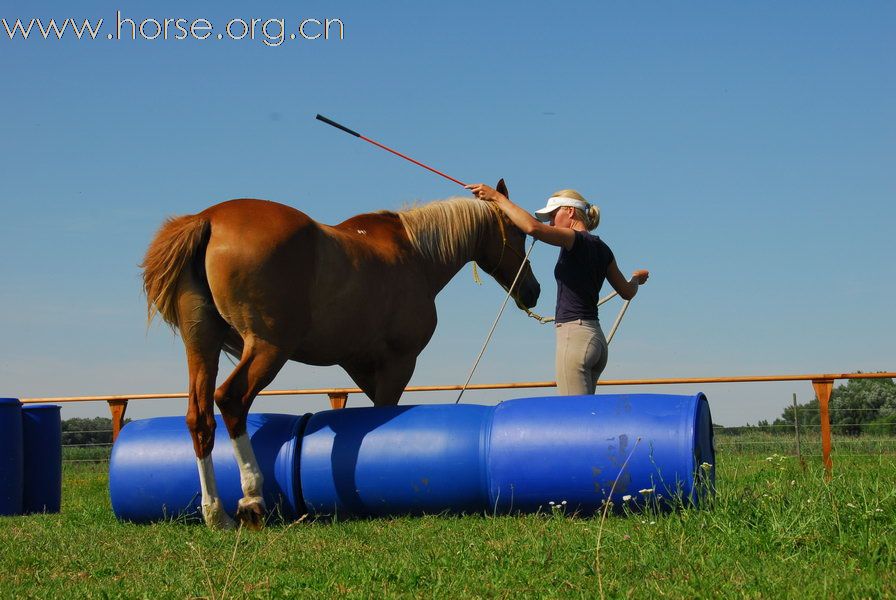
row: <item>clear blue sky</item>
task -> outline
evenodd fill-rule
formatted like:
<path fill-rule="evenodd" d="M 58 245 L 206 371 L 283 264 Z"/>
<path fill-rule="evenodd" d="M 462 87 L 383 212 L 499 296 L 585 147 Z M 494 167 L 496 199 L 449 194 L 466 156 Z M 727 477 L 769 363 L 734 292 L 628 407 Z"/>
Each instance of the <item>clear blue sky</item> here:
<path fill-rule="evenodd" d="M 633 303 L 612 346 L 605 379 L 896 370 L 896 245 L 891 234 L 896 216 L 896 5 L 891 2 L 445 2 L 184 2 L 117 3 L 2 2 L 0 18 L 105 19 L 99 40 L 10 40 L 0 28 L 0 132 L 0 332 L 0 396 L 29 396 L 164 392 L 186 389 L 182 342 L 158 322 L 147 331 L 138 264 L 154 231 L 168 215 L 195 212 L 227 198 L 250 196 L 282 201 L 332 225 L 354 214 L 464 193 L 459 187 L 313 120 L 319 112 L 470 182 L 506 179 L 513 199 L 533 210 L 554 190 L 573 186 L 603 209 L 599 234 L 612 246 L 622 270 L 649 267 L 652 278 Z M 419 362 L 412 384 L 462 383 L 504 296 L 494 281 L 477 288 L 467 268 L 438 297 L 440 327 Z M 345 40 L 288 40 L 276 48 L 252 40 L 108 40 L 119 8 L 129 19 L 206 18 L 220 31 L 231 18 L 284 18 L 291 32 L 303 18 L 343 20 Z M 553 330 L 508 309 L 473 382 L 553 379 Z M 604 391 L 707 392 L 717 423 L 736 424 L 776 417 L 795 391 L 803 402 L 813 396 L 808 383 L 695 386 Z M 272 388 L 350 385 L 338 367 L 287 366 Z M 538 310 L 553 314 L 555 249 L 539 246 L 533 260 L 544 290 Z M 256 410 L 317 410 L 327 402 L 307 399 L 256 401 Z M 184 400 L 132 404 L 128 416 L 184 412 Z M 64 416 L 106 415 L 105 405 L 66 406 Z M 465 395 L 468 401 L 486 403 L 521 395 L 503 392 Z M 406 396 L 403 401 L 454 401 L 448 395 Z M 601 314 L 608 327 L 620 304 L 610 303 Z"/>

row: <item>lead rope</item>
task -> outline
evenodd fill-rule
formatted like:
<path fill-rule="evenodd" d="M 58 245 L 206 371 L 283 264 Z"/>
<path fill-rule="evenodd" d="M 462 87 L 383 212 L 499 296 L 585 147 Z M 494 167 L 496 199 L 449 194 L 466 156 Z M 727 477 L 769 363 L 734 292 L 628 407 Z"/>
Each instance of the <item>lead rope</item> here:
<path fill-rule="evenodd" d="M 524 309 L 527 315 L 544 324 L 554 322 L 555 318 L 553 317 L 544 317 L 528 309 Z M 597 306 L 600 306 L 618 295 L 618 293 L 614 291 L 597 302 Z M 622 319 L 618 316 L 617 321 L 614 325 L 613 332 L 617 326 L 618 328 L 618 322 Z M 627 306 L 628 301 L 626 301 L 626 305 L 623 307 L 622 314 L 624 314 L 624 310 Z"/>
<path fill-rule="evenodd" d="M 521 274 L 528 262 L 529 257 L 533 250 L 537 240 L 534 239 L 512 283 L 489 332 L 481 350 L 475 361 L 465 382 L 454 404 L 458 404 L 464 392 L 469 384 L 482 357 L 501 317 L 514 288 Z"/>
<path fill-rule="evenodd" d="M 625 300 L 619 312 L 607 337 L 607 344 L 609 345 L 613 338 L 631 301 L 629 300 Z"/>

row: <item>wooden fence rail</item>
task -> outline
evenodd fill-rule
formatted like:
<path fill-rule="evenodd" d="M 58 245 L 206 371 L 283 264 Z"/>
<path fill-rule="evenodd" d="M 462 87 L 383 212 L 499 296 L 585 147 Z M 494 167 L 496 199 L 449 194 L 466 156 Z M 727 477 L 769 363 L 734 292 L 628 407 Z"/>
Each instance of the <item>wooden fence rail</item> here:
<path fill-rule="evenodd" d="M 831 457 L 831 432 L 829 412 L 829 402 L 834 380 L 850 379 L 896 378 L 896 372 L 875 373 L 839 373 L 796 375 L 670 378 L 615 380 L 603 380 L 598 382 L 598 386 L 629 386 L 652 385 L 800 381 L 810 381 L 819 400 L 823 462 L 826 471 L 830 477 L 833 465 Z M 116 438 L 123 424 L 125 412 L 129 401 L 154 399 L 187 398 L 188 394 L 184 392 L 169 393 L 29 398 L 22 398 L 21 403 L 107 402 L 112 416 L 113 440 Z M 359 388 L 319 388 L 317 389 L 267 390 L 260 392 L 262 396 L 307 395 L 327 395 L 333 409 L 344 408 L 349 394 L 362 393 Z M 552 388 L 557 386 L 555 381 L 544 381 L 467 385 L 467 390 L 478 390 Z M 439 386 L 413 386 L 406 388 L 405 392 L 422 392 L 462 390 L 462 385 L 443 385 Z"/>

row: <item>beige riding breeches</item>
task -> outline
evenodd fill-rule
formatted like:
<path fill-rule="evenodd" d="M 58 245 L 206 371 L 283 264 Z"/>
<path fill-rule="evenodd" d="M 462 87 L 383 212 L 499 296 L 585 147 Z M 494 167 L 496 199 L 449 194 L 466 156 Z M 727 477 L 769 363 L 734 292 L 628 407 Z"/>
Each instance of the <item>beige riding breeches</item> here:
<path fill-rule="evenodd" d="M 604 334 L 597 320 L 580 320 L 556 324 L 556 373 L 558 395 L 573 395 L 594 394 L 596 382 L 606 366 L 608 354 L 608 345 Z"/>

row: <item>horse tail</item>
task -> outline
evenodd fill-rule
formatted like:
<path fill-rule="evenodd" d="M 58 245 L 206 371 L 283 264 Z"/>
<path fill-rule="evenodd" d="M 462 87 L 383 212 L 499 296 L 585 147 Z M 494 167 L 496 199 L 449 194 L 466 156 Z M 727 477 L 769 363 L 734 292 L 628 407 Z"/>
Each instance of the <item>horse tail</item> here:
<path fill-rule="evenodd" d="M 147 251 L 141 266 L 143 270 L 143 285 L 147 300 L 147 324 L 151 323 L 155 315 L 159 314 L 171 327 L 176 329 L 178 324 L 177 303 L 178 281 L 186 268 L 196 268 L 199 272 L 202 268 L 198 261 L 203 255 L 210 236 L 210 220 L 204 215 L 187 215 L 167 219 L 157 232 Z"/>

